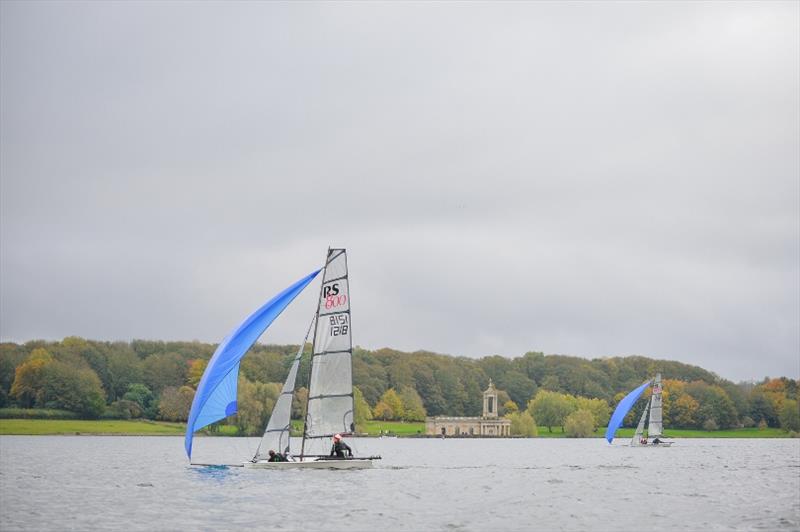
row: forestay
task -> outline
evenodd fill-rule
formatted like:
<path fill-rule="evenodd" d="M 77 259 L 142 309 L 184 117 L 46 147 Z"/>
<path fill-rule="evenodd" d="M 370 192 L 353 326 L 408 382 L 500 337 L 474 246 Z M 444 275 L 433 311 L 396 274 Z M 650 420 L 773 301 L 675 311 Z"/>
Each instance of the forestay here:
<path fill-rule="evenodd" d="M 328 253 L 320 294 L 314 338 L 306 419 L 302 453 L 324 453 L 328 442 L 333 435 L 339 433 L 350 433 L 354 431 L 352 375 L 352 339 L 349 284 L 346 253 L 344 249 L 331 249 Z"/>

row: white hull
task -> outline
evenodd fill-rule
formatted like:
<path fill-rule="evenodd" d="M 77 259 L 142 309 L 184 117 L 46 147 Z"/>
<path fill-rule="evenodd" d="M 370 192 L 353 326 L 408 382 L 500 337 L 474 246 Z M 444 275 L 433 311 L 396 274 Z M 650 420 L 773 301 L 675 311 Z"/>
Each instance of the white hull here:
<path fill-rule="evenodd" d="M 669 447 L 675 442 L 662 442 L 658 444 L 649 443 L 645 444 L 632 444 L 629 446 L 634 447 Z"/>
<path fill-rule="evenodd" d="M 368 469 L 373 467 L 373 461 L 370 459 L 334 459 L 332 460 L 320 459 L 316 460 L 277 462 L 271 462 L 263 461 L 242 463 L 245 468 L 268 469 L 276 469 L 280 470 L 293 469 L 336 469 L 340 470 L 351 469 Z"/>

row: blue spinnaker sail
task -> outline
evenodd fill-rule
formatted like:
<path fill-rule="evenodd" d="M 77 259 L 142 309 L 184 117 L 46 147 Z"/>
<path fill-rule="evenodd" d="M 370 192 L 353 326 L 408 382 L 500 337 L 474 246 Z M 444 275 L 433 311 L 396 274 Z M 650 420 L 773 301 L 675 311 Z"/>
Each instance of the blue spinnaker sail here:
<path fill-rule="evenodd" d="M 188 419 L 185 440 L 186 454 L 191 458 L 193 436 L 194 432 L 214 422 L 237 413 L 237 391 L 239 362 L 248 350 L 274 320 L 317 275 L 322 270 L 317 270 L 292 285 L 274 297 L 251 315 L 233 332 L 223 340 L 211 358 L 197 388 Z"/>
<path fill-rule="evenodd" d="M 610 444 L 614 437 L 615 432 L 621 425 L 624 419 L 634 404 L 651 383 L 652 381 L 648 380 L 623 398 L 620 402 L 612 415 L 606 431 L 605 437 Z"/>

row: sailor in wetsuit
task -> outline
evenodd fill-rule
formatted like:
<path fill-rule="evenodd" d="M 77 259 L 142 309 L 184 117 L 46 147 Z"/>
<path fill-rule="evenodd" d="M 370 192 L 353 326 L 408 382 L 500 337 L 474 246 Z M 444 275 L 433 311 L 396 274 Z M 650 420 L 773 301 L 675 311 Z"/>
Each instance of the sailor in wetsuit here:
<path fill-rule="evenodd" d="M 268 455 L 269 453 L 269 457 L 268 462 L 283 462 L 287 461 L 285 457 L 278 453 L 277 453 L 273 450 L 269 450 Z"/>
<path fill-rule="evenodd" d="M 345 451 L 348 457 L 352 457 L 353 455 L 351 448 L 347 444 L 342 441 L 342 436 L 339 434 L 335 434 L 333 437 L 333 443 L 332 448 L 330 454 L 331 457 L 341 458 L 345 458 Z"/>

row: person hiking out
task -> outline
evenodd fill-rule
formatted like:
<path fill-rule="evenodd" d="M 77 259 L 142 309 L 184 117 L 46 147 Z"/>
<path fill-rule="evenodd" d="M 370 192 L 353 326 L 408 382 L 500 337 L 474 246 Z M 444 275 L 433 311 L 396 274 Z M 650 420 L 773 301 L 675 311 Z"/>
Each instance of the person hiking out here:
<path fill-rule="evenodd" d="M 273 450 L 269 450 L 268 455 L 269 453 L 269 457 L 268 462 L 285 462 L 286 460 L 281 454 L 277 453 Z"/>
<path fill-rule="evenodd" d="M 330 457 L 345 458 L 345 452 L 347 452 L 347 456 L 352 457 L 353 455 L 351 448 L 347 444 L 342 441 L 342 437 L 339 433 L 333 436 L 333 443 L 332 448 L 330 453 Z"/>

